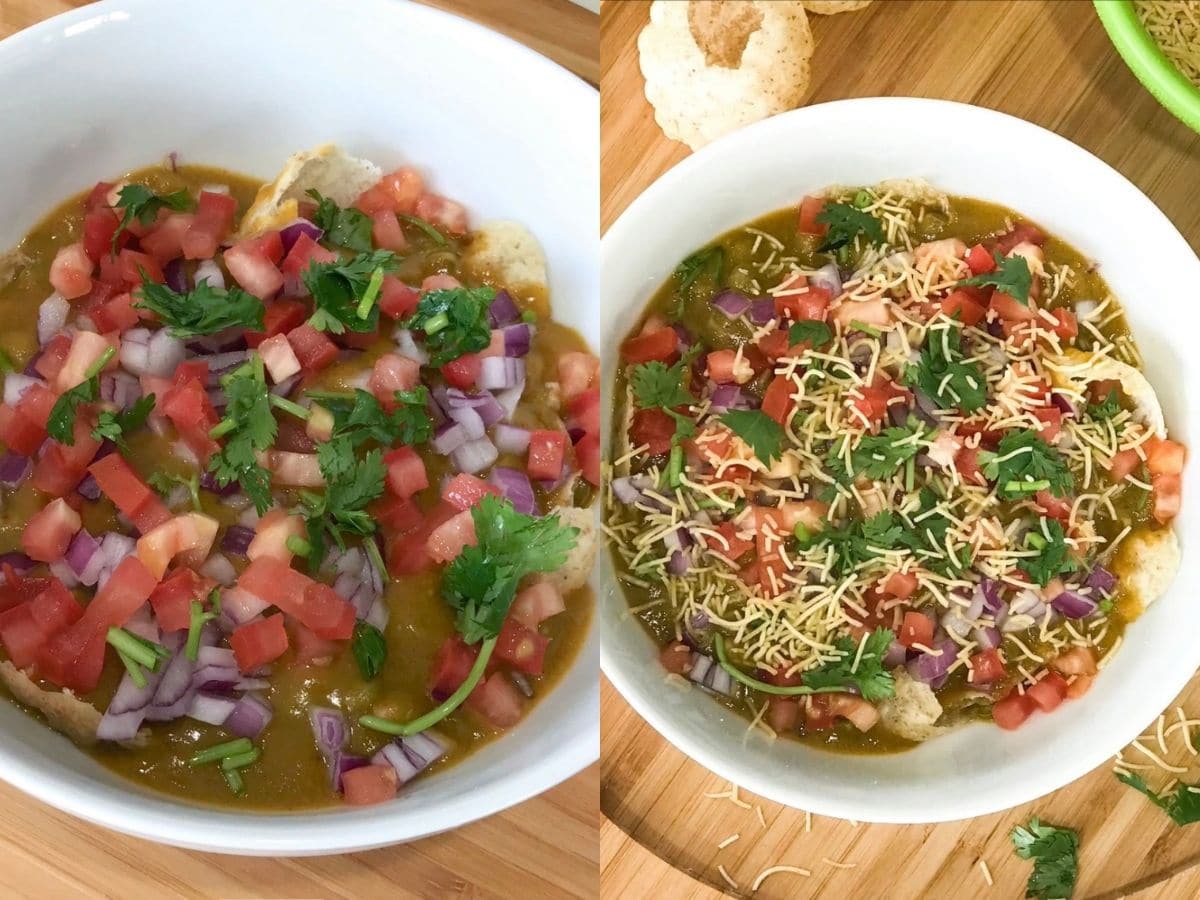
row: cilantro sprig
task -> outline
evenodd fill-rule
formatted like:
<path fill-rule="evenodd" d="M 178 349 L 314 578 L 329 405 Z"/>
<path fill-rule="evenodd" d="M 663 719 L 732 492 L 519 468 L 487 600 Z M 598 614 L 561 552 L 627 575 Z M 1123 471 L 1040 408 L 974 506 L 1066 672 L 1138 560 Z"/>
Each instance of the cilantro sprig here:
<path fill-rule="evenodd" d="M 310 189 L 306 193 L 317 202 L 317 208 L 313 216 L 313 222 L 324 231 L 323 242 L 362 253 L 370 252 L 372 248 L 372 223 L 370 218 L 358 209 L 352 207 L 346 208 L 341 207 L 331 199 L 323 196 L 315 189 Z"/>
<path fill-rule="evenodd" d="M 1021 304 L 1027 305 L 1032 284 L 1032 274 L 1025 258 L 1020 256 L 1003 257 L 1000 253 L 993 251 L 996 267 L 992 272 L 974 276 L 957 282 L 959 286 L 991 286 L 1013 297 Z"/>
<path fill-rule="evenodd" d="M 190 193 L 185 189 L 162 195 L 156 194 L 148 188 L 139 184 L 128 184 L 119 191 L 116 207 L 123 210 L 123 214 L 116 230 L 113 234 L 110 247 L 112 254 L 116 255 L 119 236 L 135 219 L 143 225 L 148 225 L 155 220 L 160 210 L 165 208 L 177 211 L 185 211 L 194 208 L 195 202 Z"/>
<path fill-rule="evenodd" d="M 384 275 L 395 270 L 398 265 L 395 255 L 389 251 L 378 250 L 359 254 L 350 259 L 325 263 L 313 262 L 300 275 L 313 300 L 314 311 L 308 322 L 316 330 L 339 334 L 349 331 L 363 333 L 373 332 L 378 328 L 379 316 L 377 301 L 380 295 Z"/>
<path fill-rule="evenodd" d="M 206 281 L 201 281 L 191 292 L 177 293 L 166 285 L 153 282 L 142 272 L 142 285 L 136 289 L 137 302 L 133 304 L 135 308 L 150 310 L 160 318 L 175 338 L 186 339 L 209 335 L 234 327 L 261 331 L 263 327 L 264 306 L 258 298 L 236 287 L 224 290 L 213 287 Z"/>
<path fill-rule="evenodd" d="M 352 394 L 312 391 L 306 394 L 329 410 L 334 418 L 333 437 L 349 437 L 355 448 L 370 439 L 388 447 L 397 443 L 413 446 L 429 440 L 434 429 L 428 410 L 428 388 L 419 384 L 415 389 L 394 392 L 395 408 L 390 412 L 386 411 L 372 393 L 358 388 Z"/>
<path fill-rule="evenodd" d="M 1058 520 L 1041 517 L 1038 521 L 1038 525 L 1025 534 L 1025 544 L 1027 548 L 1039 551 L 1039 555 L 1021 559 L 1020 566 L 1038 585 L 1045 586 L 1056 577 L 1076 571 L 1080 564 L 1071 556 L 1062 524 Z"/>
<path fill-rule="evenodd" d="M 725 249 L 719 245 L 713 245 L 699 250 L 686 257 L 675 269 L 674 276 L 678 280 L 677 292 L 683 294 L 703 275 L 707 273 L 719 283 L 723 273 L 725 261 Z"/>
<path fill-rule="evenodd" d="M 1074 477 L 1061 453 L 1041 439 L 1032 429 L 1008 431 L 1000 441 L 996 453 L 984 462 L 983 473 L 988 479 L 997 483 L 997 495 L 1003 499 L 1017 499 L 1029 496 L 1039 490 L 1047 490 L 1059 497 L 1067 496 L 1074 489 Z"/>
<path fill-rule="evenodd" d="M 1122 408 L 1120 403 L 1118 391 L 1113 387 L 1100 402 L 1087 405 L 1086 410 L 1088 416 L 1093 420 L 1106 421 L 1113 418 L 1119 414 Z"/>
<path fill-rule="evenodd" d="M 802 320 L 794 322 L 789 328 L 788 333 L 789 345 L 796 345 L 809 340 L 814 348 L 822 346 L 831 340 L 833 333 L 829 326 L 824 321 L 810 320 Z"/>
<path fill-rule="evenodd" d="M 99 394 L 99 374 L 116 353 L 116 349 L 110 346 L 88 369 L 82 382 L 59 396 L 52 408 L 47 423 L 47 432 L 50 437 L 63 444 L 70 446 L 74 445 L 74 426 L 79 406 L 97 401 Z"/>
<path fill-rule="evenodd" d="M 262 516 L 271 506 L 270 473 L 258 463 L 256 453 L 271 448 L 277 433 L 277 424 L 272 414 L 262 358 L 255 353 L 248 361 L 220 379 L 228 401 L 223 418 L 210 432 L 211 437 L 225 440 L 224 447 L 210 458 L 209 468 L 222 488 L 236 480 Z"/>
<path fill-rule="evenodd" d="M 1173 794 L 1159 794 L 1150 788 L 1141 776 L 1134 774 L 1125 775 L 1118 774 L 1116 779 L 1142 793 L 1165 812 L 1176 824 L 1182 826 L 1200 822 L 1200 794 L 1190 789 L 1192 786 L 1182 783 L 1177 786 Z"/>
<path fill-rule="evenodd" d="M 673 419 L 676 427 L 672 440 L 673 448 L 679 441 L 693 436 L 696 430 L 693 418 L 676 410 L 680 406 L 690 406 L 696 399 L 685 386 L 685 380 L 689 366 L 700 349 L 697 345 L 684 353 L 681 359 L 671 366 L 655 361 L 635 365 L 630 372 L 630 382 L 635 404 L 642 409 L 660 409 Z"/>
<path fill-rule="evenodd" d="M 948 324 L 931 326 L 917 362 L 906 369 L 904 379 L 908 386 L 921 391 L 943 409 L 958 408 L 967 413 L 976 411 L 984 406 L 987 398 L 985 377 L 980 365 L 963 361 L 961 328 Z"/>
<path fill-rule="evenodd" d="M 201 511 L 202 507 L 199 491 L 199 474 L 193 469 L 189 475 L 180 475 L 161 470 L 157 470 L 148 476 L 147 482 L 166 499 L 177 485 L 187 489 L 190 501 L 194 510 Z"/>
<path fill-rule="evenodd" d="M 425 730 L 448 716 L 466 699 L 482 677 L 521 581 L 530 574 L 555 571 L 563 566 L 578 539 L 579 529 L 562 525 L 558 516 L 531 517 L 517 512 L 509 501 L 486 495 L 471 511 L 477 543 L 467 547 L 447 566 L 442 579 L 442 596 L 456 614 L 456 629 L 467 644 L 480 644 L 475 663 L 463 684 L 445 701 L 424 715 L 408 723 L 401 723 L 366 715 L 358 721 L 367 727 L 390 734 L 409 735 Z"/>
<path fill-rule="evenodd" d="M 378 676 L 386 662 L 388 653 L 386 640 L 379 628 L 365 621 L 358 621 L 354 628 L 351 645 L 352 654 L 364 680 L 372 680 Z"/>
<path fill-rule="evenodd" d="M 843 526 L 830 526 L 801 542 L 801 548 L 829 544 L 834 550 L 833 569 L 840 576 L 846 576 L 862 563 L 877 557 L 881 551 L 893 550 L 907 545 L 906 530 L 901 520 L 892 511 L 884 510 L 869 518 L 852 520 Z"/>
<path fill-rule="evenodd" d="M 128 410 L 102 410 L 98 416 L 98 422 L 91 435 L 98 441 L 110 440 L 127 453 L 129 449 L 126 436 L 142 426 L 146 421 L 156 402 L 155 394 L 151 393 L 138 399 Z"/>
<path fill-rule="evenodd" d="M 306 521 L 307 538 L 311 546 L 310 563 L 315 569 L 324 560 L 328 547 L 333 544 L 344 550 L 347 534 L 365 539 L 364 548 L 381 573 L 387 570 L 380 563 L 378 549 L 374 539 L 377 523 L 367 510 L 367 505 L 383 494 L 386 470 L 380 449 L 371 450 L 360 459 L 356 458 L 354 442 L 349 436 L 340 436 L 319 445 L 317 452 L 319 465 L 325 481 L 325 493 L 305 492 L 301 494 L 302 511 Z"/>
<path fill-rule="evenodd" d="M 879 244 L 883 243 L 885 236 L 881 223 L 877 218 L 851 204 L 827 202 L 824 207 L 816 216 L 816 222 L 830 226 L 824 240 L 817 252 L 835 251 L 854 242 L 860 234 L 870 243 Z"/>
<path fill-rule="evenodd" d="M 781 459 L 786 433 L 781 425 L 761 410 L 728 410 L 719 417 L 719 421 L 750 446 L 756 457 L 769 467 L 775 460 Z"/>
<path fill-rule="evenodd" d="M 1062 900 L 1071 896 L 1078 876 L 1078 861 L 1079 839 L 1077 833 L 1073 830 L 1045 824 L 1035 817 L 1025 826 L 1015 826 L 1010 836 L 1017 855 L 1022 859 L 1032 859 L 1034 863 L 1033 871 L 1027 880 L 1026 897 L 1042 900 Z"/>
<path fill-rule="evenodd" d="M 466 354 L 488 348 L 491 338 L 488 309 L 496 293 L 491 287 L 459 288 L 430 291 L 421 297 L 416 312 L 403 323 L 405 328 L 422 331 L 426 348 L 430 353 L 430 364 L 438 368 Z"/>
<path fill-rule="evenodd" d="M 923 450 L 928 444 L 924 428 L 918 424 L 911 428 L 898 426 L 887 428 L 877 435 L 863 435 L 850 454 L 850 465 L 848 469 L 843 455 L 846 442 L 851 440 L 850 435 L 845 435 L 833 443 L 826 457 L 826 465 L 840 482 L 847 484 L 859 477 L 877 481 L 889 478 L 903 465 Z"/>

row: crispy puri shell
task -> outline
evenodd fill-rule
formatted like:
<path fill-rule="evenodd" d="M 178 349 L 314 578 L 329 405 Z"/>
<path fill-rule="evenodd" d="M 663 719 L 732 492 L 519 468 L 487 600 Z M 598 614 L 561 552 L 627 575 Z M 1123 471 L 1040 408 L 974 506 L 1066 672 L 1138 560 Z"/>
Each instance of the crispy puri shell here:
<path fill-rule="evenodd" d="M 1129 612 L 1140 612 L 1164 594 L 1172 583 L 1181 563 L 1181 553 L 1177 536 L 1172 528 L 1154 530 L 1143 528 L 1128 535 L 1118 548 L 1112 568 L 1118 573 L 1126 596 L 1138 604 L 1138 608 Z"/>
<path fill-rule="evenodd" d="M 41 712 L 50 726 L 80 744 L 87 746 L 97 743 L 96 731 L 103 715 L 94 706 L 77 698 L 70 690 L 56 691 L 44 690 L 8 660 L 0 662 L 0 679 L 17 701 Z M 143 744 L 149 734 L 143 729 L 131 743 L 137 745 Z"/>
<path fill-rule="evenodd" d="M 895 695 L 880 705 L 881 722 L 888 730 L 905 739 L 915 741 L 925 741 L 946 731 L 946 727 L 936 725 L 942 714 L 943 708 L 929 685 L 914 680 L 906 671 L 900 670 L 895 675 Z"/>
<path fill-rule="evenodd" d="M 253 236 L 267 230 L 281 228 L 298 218 L 298 201 L 305 198 L 305 192 L 313 188 L 342 206 L 352 205 L 363 191 L 374 185 L 382 175 L 379 167 L 369 161 L 350 156 L 334 144 L 325 144 L 310 150 L 297 153 L 289 158 L 276 178 L 261 188 L 243 218 L 239 231 L 241 237 Z"/>
<path fill-rule="evenodd" d="M 1116 380 L 1120 383 L 1124 392 L 1134 404 L 1134 415 L 1160 438 L 1166 436 L 1166 427 L 1161 405 L 1153 387 L 1139 370 L 1130 365 L 1102 354 L 1091 354 L 1071 348 L 1052 361 L 1056 364 L 1050 368 L 1052 379 L 1057 387 L 1070 387 L 1081 392 L 1089 384 L 1096 381 Z"/>
<path fill-rule="evenodd" d="M 553 511 L 559 516 L 562 525 L 579 528 L 576 544 L 561 569 L 541 577 L 554 584 L 565 593 L 580 588 L 586 583 L 594 565 L 597 552 L 597 532 L 594 510 L 575 507 L 561 507 Z"/>
<path fill-rule="evenodd" d="M 800 0 L 808 12 L 824 15 L 829 15 L 860 10 L 871 4 L 872 0 Z"/>
<path fill-rule="evenodd" d="M 465 270 L 480 281 L 519 292 L 530 290 L 545 290 L 547 286 L 547 271 L 545 255 L 536 237 L 521 224 L 509 221 L 493 221 L 482 224 L 476 231 L 462 261 Z"/>
<path fill-rule="evenodd" d="M 650 24 L 639 34 L 638 47 L 647 100 L 654 106 L 656 121 L 669 138 L 682 141 L 694 150 L 735 129 L 798 106 L 808 91 L 813 40 L 803 5 L 793 0 L 744 0 L 692 0 L 686 3 L 658 0 L 651 5 Z"/>

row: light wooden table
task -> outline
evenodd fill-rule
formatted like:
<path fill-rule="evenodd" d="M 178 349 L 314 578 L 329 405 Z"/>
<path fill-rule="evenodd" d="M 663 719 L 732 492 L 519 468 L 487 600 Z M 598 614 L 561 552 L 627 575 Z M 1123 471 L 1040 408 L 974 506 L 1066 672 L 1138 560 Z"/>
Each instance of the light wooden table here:
<path fill-rule="evenodd" d="M 595 897 L 597 889 L 599 767 L 592 767 L 555 789 L 503 813 L 446 834 L 406 845 L 342 856 L 286 859 L 232 857 L 180 850 L 122 836 L 69 817 L 0 782 L 0 897 L 52 900 L 59 898 L 106 898 L 159 900 L 176 897 L 219 898 L 424 898 Z M 537 49 L 593 83 L 598 80 L 597 17 L 564 0 L 433 0 L 430 4 L 473 18 Z M 60 0 L 0 0 L 0 38 L 83 3 Z"/>
<path fill-rule="evenodd" d="M 807 833 L 803 814 L 751 797 L 742 798 L 763 808 L 766 829 L 749 810 L 701 796 L 727 786 L 678 752 L 640 719 L 606 681 L 602 691 L 601 883 L 604 896 L 693 898 L 716 896 L 725 885 L 716 867 L 721 863 L 744 890 L 764 866 L 783 863 L 812 869 L 812 877 L 772 876 L 753 897 L 842 897 L 866 900 L 1021 897 L 1030 865 L 1015 858 L 1006 836 L 1014 824 L 1035 815 L 1080 830 L 1083 842 L 1078 898 L 1134 897 L 1173 900 L 1200 896 L 1200 825 L 1180 829 L 1139 795 L 1117 783 L 1106 766 L 1055 794 L 1007 813 L 939 826 L 869 826 L 818 818 Z M 1194 248 L 1200 249 L 1200 207 L 1194 202 L 1200 179 L 1200 138 L 1160 108 L 1122 64 L 1086 0 L 879 0 L 865 11 L 831 17 L 810 16 L 816 42 L 810 103 L 860 96 L 905 95 L 946 98 L 996 108 L 1050 128 L 1100 156 L 1136 183 L 1174 221 Z M 601 14 L 602 227 L 607 227 L 657 177 L 689 154 L 688 148 L 663 137 L 644 98 L 634 41 L 647 20 L 648 0 L 607 0 Z M 1195 716 L 1200 709 L 1200 677 L 1178 699 Z M 976 863 L 984 858 L 997 884 L 989 892 Z M 719 852 L 716 843 L 736 832 L 740 839 Z M 1013 147 L 1013 164 L 1019 167 L 1021 148 Z M 836 868 L 823 858 L 855 867 Z"/>

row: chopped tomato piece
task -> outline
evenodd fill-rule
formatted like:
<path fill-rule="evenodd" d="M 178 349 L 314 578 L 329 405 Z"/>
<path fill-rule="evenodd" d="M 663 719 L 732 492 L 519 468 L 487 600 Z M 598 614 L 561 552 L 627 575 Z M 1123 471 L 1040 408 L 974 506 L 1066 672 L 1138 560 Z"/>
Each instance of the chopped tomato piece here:
<path fill-rule="evenodd" d="M 389 532 L 400 534 L 408 534 L 420 527 L 424 519 L 419 507 L 411 498 L 403 498 L 392 496 L 384 498 L 373 505 L 372 512 L 376 520 L 383 528 Z"/>
<path fill-rule="evenodd" d="M 214 584 L 211 579 L 204 578 L 191 569 L 186 567 L 179 569 L 156 587 L 150 595 L 149 600 L 159 627 L 165 632 L 187 630 L 190 625 L 191 602 L 196 601 L 203 601 Z"/>
<path fill-rule="evenodd" d="M 26 525 L 21 537 L 21 546 L 25 553 L 34 560 L 45 562 L 54 562 L 64 557 L 71 540 L 82 526 L 80 515 L 61 498 L 56 498 L 32 516 Z"/>
<path fill-rule="evenodd" d="M 593 431 L 586 434 L 575 446 L 576 460 L 585 479 L 594 486 L 600 486 L 601 454 L 599 432 Z"/>
<path fill-rule="evenodd" d="M 462 390 L 468 390 L 473 388 L 480 374 L 482 357 L 476 353 L 466 353 L 442 366 L 440 371 L 447 383 Z"/>
<path fill-rule="evenodd" d="M 1135 449 L 1128 449 L 1118 452 L 1113 456 L 1109 466 L 1110 477 L 1115 481 L 1121 481 L 1134 472 L 1141 464 L 1141 459 Z"/>
<path fill-rule="evenodd" d="M 625 340 L 621 347 L 621 354 L 626 363 L 635 364 L 653 361 L 671 362 L 677 357 L 679 338 L 674 329 L 669 327 L 663 327 Z"/>
<path fill-rule="evenodd" d="M 234 652 L 239 670 L 245 673 L 250 672 L 281 657 L 289 645 L 283 614 L 276 613 L 263 619 L 247 623 L 236 628 L 229 636 L 229 643 Z"/>
<path fill-rule="evenodd" d="M 688 645 L 680 641 L 673 641 L 662 648 L 659 655 L 659 660 L 663 667 L 668 673 L 684 676 L 692 669 L 691 659 L 692 651 Z"/>
<path fill-rule="evenodd" d="M 280 270 L 284 277 L 287 293 L 298 294 L 307 294 L 307 288 L 303 285 L 302 274 L 313 263 L 329 263 L 337 261 L 338 257 L 336 253 L 321 246 L 308 235 L 302 233 L 296 240 L 280 265 Z"/>
<path fill-rule="evenodd" d="M 302 367 L 286 336 L 282 334 L 276 334 L 262 340 L 257 349 L 265 367 L 273 383 L 278 384 L 299 373 Z"/>
<path fill-rule="evenodd" d="M 392 275 L 385 275 L 380 293 L 379 306 L 382 313 L 393 319 L 400 319 L 410 317 L 416 310 L 420 296 L 420 292 Z"/>
<path fill-rule="evenodd" d="M 744 539 L 737 536 L 737 530 L 733 522 L 725 521 L 716 527 L 717 532 L 725 539 L 724 543 L 713 535 L 706 536 L 706 542 L 709 547 L 732 560 L 736 561 L 755 546 L 753 540 Z"/>
<path fill-rule="evenodd" d="M 83 607 L 58 579 L 48 579 L 46 585 L 36 597 L 8 609 L 0 615 L 0 638 L 13 664 L 22 670 L 34 664 L 42 647 L 49 639 L 77 621 L 83 615 Z"/>
<path fill-rule="evenodd" d="M 231 275 L 243 289 L 254 296 L 264 300 L 274 296 L 283 286 L 284 276 L 256 239 L 242 241 L 230 248 L 224 253 L 223 260 Z"/>
<path fill-rule="evenodd" d="M 672 438 L 676 429 L 675 421 L 665 412 L 658 408 L 637 410 L 632 417 L 630 427 L 630 438 L 633 447 L 647 446 L 647 453 L 652 456 L 665 455 L 670 451 Z"/>
<path fill-rule="evenodd" d="M 337 347 L 326 334 L 305 323 L 298 326 L 287 332 L 288 341 L 304 369 L 312 372 L 328 367 L 337 357 L 339 352 Z"/>
<path fill-rule="evenodd" d="M 467 702 L 468 707 L 479 714 L 493 726 L 501 729 L 510 727 L 518 722 L 523 714 L 524 699 L 506 675 L 497 671 L 479 685 L 471 694 Z"/>
<path fill-rule="evenodd" d="M 473 518 L 470 510 L 464 510 L 433 529 L 430 533 L 426 543 L 430 557 L 437 563 L 449 562 L 460 554 L 464 547 L 476 545 L 477 540 Z"/>
<path fill-rule="evenodd" d="M 1047 516 L 1065 522 L 1069 519 L 1072 507 L 1072 501 L 1068 498 L 1060 498 L 1046 490 L 1036 492 L 1034 499 L 1035 504 L 1044 511 Z"/>
<path fill-rule="evenodd" d="M 413 360 L 395 353 L 386 353 L 378 358 L 375 363 L 367 385 L 368 389 L 386 410 L 392 410 L 395 406 L 394 392 L 411 390 L 419 384 L 420 376 L 420 365 Z"/>
<path fill-rule="evenodd" d="M 182 239 L 181 245 L 185 259 L 210 259 L 215 255 L 220 244 L 226 237 L 232 227 L 236 213 L 236 201 L 231 195 L 221 192 L 201 191 L 198 198 L 197 209 L 192 222 Z"/>
<path fill-rule="evenodd" d="M 1152 476 L 1165 475 L 1181 475 L 1186 461 L 1186 449 L 1183 444 L 1169 439 L 1152 438 L 1144 444 L 1147 468 Z"/>
<path fill-rule="evenodd" d="M 995 270 L 996 264 L 992 253 L 981 244 L 977 244 L 969 249 L 965 259 L 973 275 L 987 274 Z"/>
<path fill-rule="evenodd" d="M 1051 329 L 1062 342 L 1073 341 L 1078 334 L 1078 321 L 1074 312 L 1068 309 L 1058 309 L 1050 312 L 1057 322 Z"/>
<path fill-rule="evenodd" d="M 817 217 L 824 209 L 826 202 L 824 198 L 809 196 L 805 196 L 799 205 L 797 229 L 799 233 L 822 236 L 828 233 L 828 225 L 817 221 Z"/>
<path fill-rule="evenodd" d="M 112 348 L 112 344 L 103 336 L 90 332 L 81 331 L 76 334 L 65 359 L 54 380 L 56 390 L 63 392 L 77 386 L 86 380 L 88 370 L 93 366 Z"/>
<path fill-rule="evenodd" d="M 118 258 L 118 273 L 121 283 L 128 287 L 140 286 L 143 281 L 143 277 L 155 283 L 163 283 L 165 279 L 161 266 L 155 259 L 146 253 L 138 252 L 125 248 L 120 251 Z"/>
<path fill-rule="evenodd" d="M 369 764 L 344 772 L 341 777 L 341 788 L 346 804 L 354 806 L 367 806 L 385 802 L 395 797 L 399 784 L 399 777 L 395 769 L 390 765 Z"/>
<path fill-rule="evenodd" d="M 50 266 L 49 279 L 52 286 L 61 296 L 69 300 L 87 295 L 91 291 L 94 263 L 83 243 L 75 243 L 59 248 Z"/>
<path fill-rule="evenodd" d="M 1085 695 L 1090 689 L 1093 684 L 1095 679 L 1095 675 L 1080 675 L 1073 678 L 1069 683 L 1067 690 L 1067 699 L 1077 699 Z"/>
<path fill-rule="evenodd" d="M 1026 697 L 1030 698 L 1043 712 L 1050 712 L 1057 708 L 1066 697 L 1068 686 L 1066 681 L 1061 675 L 1051 672 L 1039 681 L 1026 689 Z"/>
<path fill-rule="evenodd" d="M 830 291 L 824 287 L 809 284 L 801 293 L 780 295 L 775 295 L 775 304 L 776 314 L 781 317 L 798 321 L 802 320 L 821 321 L 825 319 L 828 306 L 832 298 Z"/>
<path fill-rule="evenodd" d="M 246 554 L 251 561 L 263 556 L 271 556 L 289 565 L 294 555 L 287 545 L 288 539 L 292 537 L 303 538 L 306 530 L 303 518 L 298 515 L 290 515 L 283 509 L 277 508 L 269 511 L 261 518 L 255 527 L 255 535 L 248 546 Z"/>
<path fill-rule="evenodd" d="M 995 703 L 992 708 L 993 721 L 1001 728 L 1007 730 L 1015 730 L 1023 724 L 1036 707 L 1034 701 L 1027 695 L 1021 694 L 1014 688 L 1003 698 Z"/>
<path fill-rule="evenodd" d="M 442 491 L 443 499 L 460 510 L 466 510 L 475 506 L 486 496 L 490 495 L 499 497 L 503 495 L 499 489 L 474 475 L 460 473 L 446 483 Z"/>
<path fill-rule="evenodd" d="M 170 419 L 189 448 L 205 463 L 212 454 L 220 447 L 210 435 L 211 429 L 218 423 L 219 419 L 205 388 L 204 378 L 188 378 L 172 386 L 162 397 L 159 403 L 159 411 Z"/>
<path fill-rule="evenodd" d="M 418 200 L 414 208 L 414 215 L 455 236 L 465 234 L 468 226 L 467 212 L 462 205 L 436 194 L 426 192 Z"/>
<path fill-rule="evenodd" d="M 317 582 L 274 557 L 262 556 L 252 562 L 239 577 L 238 586 L 267 603 L 275 606 L 295 618 L 319 636 L 328 639 L 345 639 L 351 636 L 355 620 L 353 605 L 324 584 Z"/>
<path fill-rule="evenodd" d="M 1064 675 L 1095 675 L 1098 671 L 1095 655 L 1089 648 L 1073 647 L 1072 649 L 1060 655 L 1049 662 L 1050 667 Z"/>
<path fill-rule="evenodd" d="M 1007 255 L 1013 248 L 1022 243 L 1029 243 L 1039 246 L 1045 243 L 1046 236 L 1039 228 L 1027 222 L 1017 222 L 1010 231 L 994 239 L 994 249 L 1003 255 Z"/>
<path fill-rule="evenodd" d="M 853 694 L 837 692 L 824 694 L 823 698 L 828 712 L 833 716 L 847 719 L 861 732 L 868 732 L 879 720 L 880 714 L 877 708 L 867 701 Z"/>
<path fill-rule="evenodd" d="M 587 391 L 599 377 L 599 359 L 592 354 L 578 351 L 571 351 L 561 355 L 558 359 L 557 367 L 562 397 L 569 402 Z"/>
<path fill-rule="evenodd" d="M 429 486 L 428 477 L 424 461 L 412 447 L 402 446 L 387 453 L 383 459 L 387 469 L 387 482 L 389 490 L 399 498 L 406 499 Z"/>
<path fill-rule="evenodd" d="M 375 187 L 392 200 L 392 210 L 404 214 L 412 214 L 416 209 L 417 203 L 425 193 L 424 179 L 415 169 L 403 167 L 391 173 L 385 174 Z"/>
<path fill-rule="evenodd" d="M 907 392 L 886 377 L 877 376 L 871 386 L 860 385 L 851 392 L 850 404 L 869 425 L 874 426 L 882 422 L 887 415 L 889 402 L 895 398 L 907 396 Z"/>
<path fill-rule="evenodd" d="M 565 603 L 561 593 L 555 585 L 548 581 L 537 581 L 522 590 L 517 594 L 510 611 L 511 618 L 527 628 L 536 630 L 542 621 L 564 611 Z"/>
<path fill-rule="evenodd" d="M 790 378 L 783 375 L 777 375 L 764 392 L 761 408 L 762 412 L 782 425 L 786 424 L 795 406 L 795 402 L 791 396 L 794 386 Z"/>
<path fill-rule="evenodd" d="M 543 671 L 544 658 L 549 639 L 533 629 L 528 628 L 509 617 L 505 621 L 495 646 L 494 657 L 527 674 L 541 675 Z"/>
<path fill-rule="evenodd" d="M 981 485 L 987 483 L 978 461 L 978 448 L 964 446 L 955 456 L 955 467 L 964 481 Z"/>
<path fill-rule="evenodd" d="M 883 592 L 899 599 L 907 599 L 916 591 L 918 580 L 915 574 L 911 572 L 894 572 L 882 585 Z"/>
<path fill-rule="evenodd" d="M 1027 303 L 1023 303 L 1009 294 L 997 290 L 993 293 L 990 306 L 1001 319 L 1010 323 L 1029 322 L 1035 320 L 1036 314 Z"/>
<path fill-rule="evenodd" d="M 1159 474 L 1152 477 L 1153 501 L 1152 515 L 1159 524 L 1165 524 L 1177 516 L 1181 508 L 1181 476 L 1177 475 Z"/>
<path fill-rule="evenodd" d="M 436 654 L 431 672 L 429 687 L 431 696 L 439 702 L 444 700 L 465 682 L 477 657 L 477 648 L 466 644 L 458 634 L 446 639 Z"/>
<path fill-rule="evenodd" d="M 0 441 L 13 452 L 26 456 L 31 456 L 37 452 L 46 438 L 45 428 L 32 421 L 19 410 L 5 404 L 0 406 Z"/>
<path fill-rule="evenodd" d="M 973 684 L 990 684 L 1003 679 L 1006 673 L 1005 665 L 997 648 L 992 648 L 987 650 L 976 653 L 969 658 L 970 672 L 968 680 Z"/>
<path fill-rule="evenodd" d="M 769 596 L 774 596 L 782 592 L 786 586 L 782 577 L 786 571 L 786 564 L 780 552 L 782 543 L 782 528 L 781 515 L 777 510 L 767 507 L 757 507 L 755 511 L 757 558 L 759 569 L 758 579 L 764 593 Z"/>
<path fill-rule="evenodd" d="M 137 543 L 137 556 L 156 580 L 161 578 L 172 559 L 185 553 L 187 562 L 199 565 L 207 558 L 219 527 L 217 520 L 202 513 L 190 512 L 173 518 L 144 533 Z"/>
<path fill-rule="evenodd" d="M 924 614 L 910 610 L 904 613 L 904 618 L 897 636 L 898 641 L 907 648 L 911 649 L 919 644 L 929 648 L 932 644 L 934 632 L 934 621 Z"/>
<path fill-rule="evenodd" d="M 246 342 L 251 348 L 258 347 L 268 338 L 278 335 L 286 335 L 294 329 L 304 324 L 309 315 L 308 310 L 302 301 L 291 299 L 281 299 L 265 304 L 264 321 L 264 332 L 246 331 Z"/>
<path fill-rule="evenodd" d="M 966 292 L 962 290 L 955 290 L 941 301 L 941 310 L 945 315 L 957 319 L 968 327 L 975 327 L 983 320 L 986 313 L 986 308 L 977 302 Z"/>
<path fill-rule="evenodd" d="M 400 253 L 408 249 L 408 244 L 399 220 L 394 212 L 388 210 L 377 212 L 371 216 L 372 226 L 372 239 L 376 247 Z"/>
<path fill-rule="evenodd" d="M 568 437 L 565 432 L 545 430 L 533 430 L 530 435 L 527 462 L 527 470 L 532 480 L 557 481 L 562 473 Z"/>

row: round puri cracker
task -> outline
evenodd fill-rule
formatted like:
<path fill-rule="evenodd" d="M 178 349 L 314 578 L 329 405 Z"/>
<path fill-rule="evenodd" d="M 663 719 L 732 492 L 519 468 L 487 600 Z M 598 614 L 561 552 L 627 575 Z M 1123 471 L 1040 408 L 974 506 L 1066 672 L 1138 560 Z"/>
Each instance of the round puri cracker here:
<path fill-rule="evenodd" d="M 809 12 L 825 15 L 830 15 L 845 12 L 851 12 L 863 9 L 870 4 L 873 0 L 800 0 Z"/>
<path fill-rule="evenodd" d="M 650 24 L 639 34 L 638 47 L 647 100 L 655 107 L 656 121 L 669 138 L 681 141 L 696 149 L 728 132 L 799 105 L 807 92 L 813 41 L 803 4 L 789 0 L 691 0 L 687 2 L 656 0 L 650 7 Z"/>

